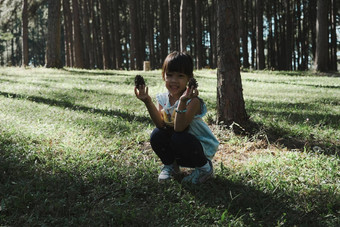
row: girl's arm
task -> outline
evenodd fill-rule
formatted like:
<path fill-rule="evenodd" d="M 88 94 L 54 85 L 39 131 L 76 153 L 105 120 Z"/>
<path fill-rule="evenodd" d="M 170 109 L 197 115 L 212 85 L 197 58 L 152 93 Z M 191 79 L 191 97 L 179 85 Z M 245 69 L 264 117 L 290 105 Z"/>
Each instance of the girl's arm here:
<path fill-rule="evenodd" d="M 139 88 L 135 87 L 135 89 L 134 89 L 136 97 L 142 101 L 143 101 L 146 106 L 150 116 L 152 120 L 157 128 L 162 128 L 166 125 L 165 124 L 161 116 L 159 111 L 152 101 L 151 97 L 148 94 L 148 87 L 147 87 L 144 85 L 140 85 Z"/>
<path fill-rule="evenodd" d="M 197 98 L 198 94 L 198 90 L 193 88 L 188 88 L 181 97 L 177 108 L 177 112 L 175 116 L 174 125 L 174 129 L 176 132 L 180 132 L 185 130 L 189 125 L 193 119 L 195 115 L 199 114 L 201 111 L 201 104 L 199 99 Z M 191 102 L 187 105 L 186 106 L 186 102 L 191 98 Z"/>

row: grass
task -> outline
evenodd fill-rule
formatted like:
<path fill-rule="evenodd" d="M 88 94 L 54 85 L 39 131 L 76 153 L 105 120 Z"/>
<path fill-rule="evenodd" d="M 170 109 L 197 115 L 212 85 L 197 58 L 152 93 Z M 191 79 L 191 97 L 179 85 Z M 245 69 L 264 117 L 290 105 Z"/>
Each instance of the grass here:
<path fill-rule="evenodd" d="M 247 112 L 250 116 L 251 125 L 240 136 L 224 126 L 209 125 L 222 143 L 214 160 L 216 177 L 200 187 L 181 185 L 177 180 L 162 184 L 157 184 L 157 177 L 161 163 L 151 149 L 148 140 L 153 126 L 142 103 L 135 98 L 133 92 L 134 77 L 137 72 L 130 71 L 64 69 L 60 70 L 40 68 L 31 69 L 11 68 L 0 68 L 0 226 L 40 225 L 53 226 L 113 226 L 120 225 L 175 226 L 338 226 L 340 222 L 340 169 L 339 165 L 340 131 L 339 117 L 340 78 L 333 76 L 283 72 L 243 72 L 242 76 Z M 216 70 L 203 70 L 195 72 L 199 84 L 200 96 L 206 101 L 209 111 L 206 121 L 212 123 L 216 113 Z M 139 72 L 144 76 L 153 97 L 164 90 L 159 71 Z"/>

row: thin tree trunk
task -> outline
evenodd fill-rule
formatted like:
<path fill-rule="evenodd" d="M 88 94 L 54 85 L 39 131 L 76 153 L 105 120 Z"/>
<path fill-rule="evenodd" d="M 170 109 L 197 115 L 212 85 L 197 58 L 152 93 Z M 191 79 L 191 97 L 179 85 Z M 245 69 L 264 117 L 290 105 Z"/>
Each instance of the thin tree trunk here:
<path fill-rule="evenodd" d="M 28 4 L 27 0 L 23 0 L 22 7 L 22 48 L 22 66 L 24 67 L 28 66 L 28 28 L 28 12 L 27 14 L 28 8 Z"/>
<path fill-rule="evenodd" d="M 103 61 L 103 69 L 109 69 L 110 67 L 109 42 L 108 32 L 107 25 L 107 14 L 106 16 L 107 7 L 106 0 L 100 0 L 99 3 L 100 3 L 99 8 L 100 6 L 100 15 L 101 15 L 100 19 L 101 27 L 102 45 L 103 57 L 102 55 Z"/>
<path fill-rule="evenodd" d="M 252 68 L 258 67 L 256 65 L 256 15 L 254 11 L 256 11 L 253 9 L 256 9 L 256 1 L 251 1 L 251 13 L 250 11 L 251 19 L 251 64 Z"/>
<path fill-rule="evenodd" d="M 186 50 L 187 42 L 186 44 L 187 36 L 187 26 L 186 22 L 187 12 L 186 14 L 187 8 L 187 0 L 181 0 L 180 13 L 180 51 L 182 52 L 186 51 Z"/>
<path fill-rule="evenodd" d="M 317 11 L 316 32 L 316 43 L 315 66 L 315 70 L 317 71 L 324 72 L 328 71 L 328 1 L 322 0 L 318 0 L 317 3 Z"/>
<path fill-rule="evenodd" d="M 241 2 L 244 3 L 242 8 L 241 6 L 242 12 L 242 49 L 243 67 L 245 68 L 249 68 L 249 62 L 248 43 L 248 5 L 248 0 L 246 0 Z"/>
<path fill-rule="evenodd" d="M 292 19 L 294 16 L 291 9 L 291 0 L 287 0 L 285 1 L 286 7 L 286 15 L 287 13 L 286 22 L 286 69 L 288 70 L 292 70 L 292 65 L 293 43 L 293 31 L 292 33 L 293 28 Z"/>
<path fill-rule="evenodd" d="M 154 0 L 147 0 L 145 5 L 146 9 L 146 21 L 147 27 L 146 25 L 147 35 L 147 39 L 150 55 L 149 54 L 150 66 L 153 70 L 154 69 L 156 65 L 155 61 L 154 42 L 154 31 L 153 33 L 154 23 L 153 6 L 152 1 Z"/>
<path fill-rule="evenodd" d="M 137 56 L 138 44 L 139 41 L 138 36 L 138 32 L 137 13 L 136 4 L 135 0 L 129 0 L 128 2 L 129 6 L 130 24 L 130 31 L 131 35 L 130 46 L 130 69 L 133 70 L 137 69 L 136 61 Z"/>
<path fill-rule="evenodd" d="M 166 2 L 163 0 L 157 0 L 159 1 L 160 23 L 160 35 L 161 53 L 161 59 L 165 59 L 168 53 L 168 36 L 169 38 L 168 31 L 168 23 L 167 18 L 169 17 L 165 17 L 162 15 L 166 15 L 168 11 Z"/>
<path fill-rule="evenodd" d="M 120 41 L 121 37 L 120 25 L 119 10 L 118 1 L 120 0 L 113 0 L 113 10 L 114 16 L 113 14 L 114 19 L 113 23 L 116 30 L 117 31 L 113 31 L 115 36 L 115 44 L 116 66 L 117 69 L 121 69 L 122 67 L 122 49 Z"/>
<path fill-rule="evenodd" d="M 78 68 L 82 68 L 84 67 L 83 54 L 83 45 L 82 41 L 83 41 L 81 30 L 80 23 L 79 9 L 78 0 L 72 0 L 73 16 L 73 25 L 74 45 L 74 54 L 75 62 L 74 67 Z"/>
<path fill-rule="evenodd" d="M 174 51 L 176 50 L 174 29 L 175 29 L 174 19 L 174 15 L 173 4 L 172 5 L 173 0 L 168 0 L 168 6 L 169 20 L 169 24 L 170 40 L 170 52 Z"/>
<path fill-rule="evenodd" d="M 256 27 L 256 38 L 257 36 L 256 43 L 256 55 L 257 69 L 262 70 L 265 68 L 264 48 L 263 33 L 263 0 L 257 0 L 256 7 L 256 22 L 257 20 Z"/>
<path fill-rule="evenodd" d="M 72 16 L 70 9 L 70 5 L 69 0 L 63 0 L 63 4 L 64 24 L 64 29 L 65 49 L 65 54 L 66 66 L 68 67 L 72 67 L 73 65 L 73 50 L 72 29 Z"/>
<path fill-rule="evenodd" d="M 337 37 L 336 30 L 337 22 L 336 20 L 338 8 L 337 7 L 337 1 L 335 0 L 331 0 L 332 4 L 331 5 L 331 27 L 331 49 L 330 47 L 331 52 L 330 57 L 331 55 L 330 69 L 333 71 L 337 71 Z"/>
<path fill-rule="evenodd" d="M 49 68 L 62 68 L 61 53 L 61 1 L 59 0 L 49 0 L 48 5 L 48 32 L 47 36 L 46 55 L 46 67 Z"/>
<path fill-rule="evenodd" d="M 92 68 L 91 59 L 91 53 L 92 49 L 90 33 L 89 17 L 88 8 L 89 1 L 87 0 L 82 0 L 82 15 L 84 40 L 84 68 L 88 68 L 86 69 Z"/>
<path fill-rule="evenodd" d="M 202 59 L 203 50 L 202 43 L 202 32 L 201 13 L 201 0 L 195 0 L 195 22 L 196 40 L 196 69 L 201 69 L 202 67 L 203 60 Z"/>

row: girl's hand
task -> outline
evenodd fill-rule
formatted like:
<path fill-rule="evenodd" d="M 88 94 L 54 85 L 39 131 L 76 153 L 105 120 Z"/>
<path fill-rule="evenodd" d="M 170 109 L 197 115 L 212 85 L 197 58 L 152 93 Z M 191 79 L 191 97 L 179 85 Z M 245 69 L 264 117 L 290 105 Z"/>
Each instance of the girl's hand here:
<path fill-rule="evenodd" d="M 180 98 L 180 101 L 186 102 L 187 101 L 190 99 L 197 97 L 199 93 L 197 89 L 198 88 L 194 88 L 193 85 L 190 89 L 189 86 Z"/>
<path fill-rule="evenodd" d="M 148 87 L 147 87 L 144 85 L 139 85 L 138 89 L 137 87 L 134 88 L 135 94 L 137 98 L 145 103 L 152 100 L 151 99 L 151 98 L 148 93 Z"/>

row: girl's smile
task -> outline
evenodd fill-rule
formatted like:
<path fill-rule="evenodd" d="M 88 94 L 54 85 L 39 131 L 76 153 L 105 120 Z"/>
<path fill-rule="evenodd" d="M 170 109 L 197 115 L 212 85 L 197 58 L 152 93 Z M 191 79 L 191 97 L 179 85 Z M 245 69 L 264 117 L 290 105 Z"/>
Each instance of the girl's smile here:
<path fill-rule="evenodd" d="M 169 92 L 172 97 L 178 98 L 182 95 L 185 90 L 189 79 L 188 76 L 183 73 L 177 72 L 169 72 L 165 73 L 165 85 Z"/>

